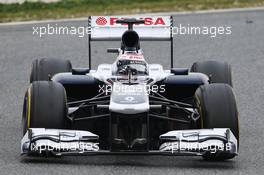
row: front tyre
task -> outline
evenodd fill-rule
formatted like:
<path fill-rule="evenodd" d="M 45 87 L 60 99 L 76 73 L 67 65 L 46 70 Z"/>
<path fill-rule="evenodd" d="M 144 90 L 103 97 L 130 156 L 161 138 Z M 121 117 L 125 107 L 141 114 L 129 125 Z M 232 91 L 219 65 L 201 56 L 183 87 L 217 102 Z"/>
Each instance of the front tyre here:
<path fill-rule="evenodd" d="M 61 129 L 65 129 L 66 125 L 67 109 L 66 94 L 63 86 L 59 83 L 47 81 L 40 81 L 36 82 L 33 82 L 28 89 L 25 96 L 23 108 L 22 123 L 22 131 L 24 135 L 29 128 L 40 128 Z"/>
<path fill-rule="evenodd" d="M 217 83 L 215 84 L 211 84 L 200 86 L 195 93 L 196 106 L 200 115 L 200 126 L 202 129 L 223 128 L 230 128 L 230 129 L 236 138 L 238 142 L 238 148 L 239 146 L 239 125 L 238 112 L 235 97 L 232 89 L 230 85 Z M 236 155 L 232 155 L 221 153 L 207 153 L 203 155 L 204 159 L 209 160 L 224 160 L 233 158 Z"/>

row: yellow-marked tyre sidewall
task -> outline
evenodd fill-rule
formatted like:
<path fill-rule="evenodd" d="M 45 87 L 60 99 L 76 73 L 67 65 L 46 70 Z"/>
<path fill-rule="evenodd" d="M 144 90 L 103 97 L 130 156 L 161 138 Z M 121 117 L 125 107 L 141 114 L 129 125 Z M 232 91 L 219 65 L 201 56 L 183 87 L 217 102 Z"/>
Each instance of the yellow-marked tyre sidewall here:
<path fill-rule="evenodd" d="M 216 83 L 200 86 L 195 93 L 196 106 L 197 106 L 200 116 L 201 128 L 207 129 L 218 128 L 230 128 L 232 132 L 237 139 L 238 143 L 237 145 L 239 148 L 239 124 L 238 113 L 235 96 L 232 88 L 230 85 L 221 83 Z M 214 154 L 208 152 L 203 155 L 204 159 L 209 160 L 224 160 L 233 158 L 236 155 L 232 154 L 221 153 L 221 152 Z"/>
<path fill-rule="evenodd" d="M 30 124 L 31 112 L 31 103 L 32 99 L 31 101 L 31 95 L 32 91 L 31 90 L 31 85 L 28 90 L 27 103 L 27 128 L 30 128 Z"/>
<path fill-rule="evenodd" d="M 32 87 L 30 84 L 30 86 L 27 90 L 25 94 L 23 107 L 22 122 L 22 134 L 24 135 L 30 126 L 31 110 L 31 105 L 32 99 L 31 101 L 32 93 Z"/>

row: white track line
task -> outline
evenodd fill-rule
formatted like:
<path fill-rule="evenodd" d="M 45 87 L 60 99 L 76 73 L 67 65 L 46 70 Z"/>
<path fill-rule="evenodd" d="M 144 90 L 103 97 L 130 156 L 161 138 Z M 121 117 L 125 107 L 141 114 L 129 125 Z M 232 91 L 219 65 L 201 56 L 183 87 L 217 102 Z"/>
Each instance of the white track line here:
<path fill-rule="evenodd" d="M 181 15 L 200 14 L 205 14 L 218 13 L 222 13 L 239 12 L 243 12 L 260 11 L 264 11 L 264 7 L 255 7 L 251 8 L 237 8 L 225 9 L 209 10 L 193 11 L 175 12 L 168 12 L 150 13 L 135 14 L 129 15 L 121 15 L 124 16 L 135 16 L 145 15 L 143 16 L 150 15 Z M 19 25 L 33 24 L 46 23 L 62 22 L 79 21 L 86 21 L 87 19 L 87 17 L 83 17 L 79 18 L 70 18 L 60 19 L 50 20 L 32 21 L 16 22 L 0 23 L 0 26 Z"/>

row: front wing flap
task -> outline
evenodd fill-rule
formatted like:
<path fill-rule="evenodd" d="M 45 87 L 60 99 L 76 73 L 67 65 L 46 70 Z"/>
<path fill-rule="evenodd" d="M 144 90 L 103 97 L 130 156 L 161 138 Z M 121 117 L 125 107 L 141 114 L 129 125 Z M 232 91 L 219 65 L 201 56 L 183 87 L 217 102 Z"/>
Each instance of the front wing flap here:
<path fill-rule="evenodd" d="M 50 129 L 40 128 L 30 128 L 24 136 L 21 141 L 21 154 L 28 154 L 35 153 L 39 154 L 52 153 L 55 155 L 60 155 L 64 153 L 72 152 L 73 153 L 77 153 L 81 154 L 87 151 L 98 151 L 99 147 L 97 142 L 99 138 L 99 136 L 87 131 L 73 130 Z"/>
<path fill-rule="evenodd" d="M 171 131 L 160 136 L 160 140 L 164 140 L 160 147 L 160 151 L 165 152 L 171 152 L 172 154 L 181 153 L 193 154 L 198 155 L 202 155 L 207 152 L 214 153 L 219 152 L 223 152 L 229 154 L 233 154 L 237 155 L 238 151 L 238 144 L 237 140 L 230 129 L 226 128 L 216 128 L 214 129 L 209 129 L 187 130 L 183 130 Z"/>

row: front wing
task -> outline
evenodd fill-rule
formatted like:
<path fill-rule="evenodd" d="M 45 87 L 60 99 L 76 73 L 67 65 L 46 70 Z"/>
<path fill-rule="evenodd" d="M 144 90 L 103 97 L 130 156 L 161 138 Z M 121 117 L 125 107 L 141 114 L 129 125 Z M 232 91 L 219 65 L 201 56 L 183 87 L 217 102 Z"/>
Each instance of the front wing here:
<path fill-rule="evenodd" d="M 214 153 L 219 152 L 223 152 L 227 154 L 237 155 L 238 151 L 237 146 L 238 145 L 237 140 L 229 128 L 202 129 L 188 130 L 174 130 L 161 135 L 159 137 L 161 144 L 158 150 L 151 150 L 143 152 L 127 151 L 113 152 L 109 150 L 104 150 L 100 149 L 100 145 L 98 144 L 99 136 L 88 131 L 72 130 L 49 129 L 41 128 L 30 128 L 21 140 L 21 154 L 34 155 L 47 155 L 47 153 L 55 156 L 78 155 L 96 155 L 119 154 L 132 154 L 169 155 L 187 155 L 200 156 L 209 152 Z"/>

